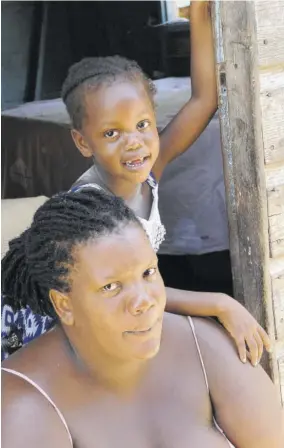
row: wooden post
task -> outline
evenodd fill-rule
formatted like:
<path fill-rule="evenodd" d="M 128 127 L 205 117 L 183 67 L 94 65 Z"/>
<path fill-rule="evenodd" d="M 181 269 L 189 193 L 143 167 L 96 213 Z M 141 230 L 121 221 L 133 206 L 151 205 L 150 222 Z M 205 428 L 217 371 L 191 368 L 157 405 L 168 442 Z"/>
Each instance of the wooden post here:
<path fill-rule="evenodd" d="M 263 366 L 271 376 L 279 390 L 282 382 L 282 395 L 284 403 L 284 217 L 284 0 L 265 2 L 257 1 L 217 1 L 214 6 L 213 17 L 215 36 L 218 89 L 226 191 L 230 233 L 230 244 L 235 295 L 266 329 L 275 344 L 273 352 L 270 357 L 264 357 Z"/>

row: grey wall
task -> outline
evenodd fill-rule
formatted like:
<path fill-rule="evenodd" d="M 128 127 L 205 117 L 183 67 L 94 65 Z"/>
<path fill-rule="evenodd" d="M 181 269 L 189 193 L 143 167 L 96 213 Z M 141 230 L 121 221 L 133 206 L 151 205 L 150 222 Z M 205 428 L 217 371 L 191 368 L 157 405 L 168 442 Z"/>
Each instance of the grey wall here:
<path fill-rule="evenodd" d="M 2 34 L 2 92 L 1 105 L 2 109 L 6 109 L 11 108 L 23 102 L 24 98 L 27 78 L 30 40 L 32 28 L 33 2 L 18 2 L 2 1 L 1 5 L 2 13 L 1 22 L 2 26 L 1 36 Z"/>

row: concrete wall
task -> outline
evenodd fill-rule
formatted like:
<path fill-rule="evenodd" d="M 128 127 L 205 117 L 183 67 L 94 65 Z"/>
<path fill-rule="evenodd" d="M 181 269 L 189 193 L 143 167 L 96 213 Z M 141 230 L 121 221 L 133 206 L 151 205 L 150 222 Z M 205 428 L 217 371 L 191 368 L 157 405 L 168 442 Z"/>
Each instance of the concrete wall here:
<path fill-rule="evenodd" d="M 2 110 L 10 108 L 22 103 L 24 99 L 27 79 L 29 55 L 30 40 L 32 28 L 33 2 L 16 2 L 5 1 L 1 3 L 2 15 L 1 21 L 2 27 L 2 88 L 2 93 L 1 104 Z"/>

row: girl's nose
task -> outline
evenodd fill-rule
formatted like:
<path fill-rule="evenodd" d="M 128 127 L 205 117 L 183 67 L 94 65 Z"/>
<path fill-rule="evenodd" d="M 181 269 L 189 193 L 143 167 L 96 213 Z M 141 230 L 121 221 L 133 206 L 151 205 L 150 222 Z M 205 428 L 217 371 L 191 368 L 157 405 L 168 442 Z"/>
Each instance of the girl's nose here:
<path fill-rule="evenodd" d="M 140 140 L 140 139 L 137 134 L 132 134 L 128 137 L 126 145 L 126 150 L 129 151 L 133 151 L 141 148 L 142 147 L 142 143 Z"/>

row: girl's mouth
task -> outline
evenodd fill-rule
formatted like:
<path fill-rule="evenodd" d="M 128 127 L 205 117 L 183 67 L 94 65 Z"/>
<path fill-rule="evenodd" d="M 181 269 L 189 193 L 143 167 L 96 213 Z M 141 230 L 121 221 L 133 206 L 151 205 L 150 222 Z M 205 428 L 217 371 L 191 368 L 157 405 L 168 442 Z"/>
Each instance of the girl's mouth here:
<path fill-rule="evenodd" d="M 151 156 L 147 156 L 145 157 L 139 158 L 129 161 L 123 163 L 123 165 L 130 169 L 134 169 L 134 170 L 142 167 L 145 163 L 150 157 Z"/>

